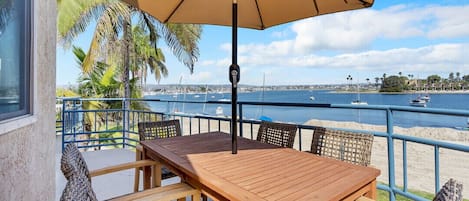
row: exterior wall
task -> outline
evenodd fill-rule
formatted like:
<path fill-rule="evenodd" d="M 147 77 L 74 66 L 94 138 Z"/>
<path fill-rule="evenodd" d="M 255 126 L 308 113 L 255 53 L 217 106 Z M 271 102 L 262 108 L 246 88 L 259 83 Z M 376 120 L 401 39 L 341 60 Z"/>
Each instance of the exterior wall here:
<path fill-rule="evenodd" d="M 33 105 L 33 115 L 31 116 L 0 122 L 0 201 L 19 200 L 55 200 L 55 94 L 56 32 L 56 0 L 42 0 L 40 1 L 34 1 L 34 7 L 35 39 L 33 45 L 33 91 L 32 99 Z"/>

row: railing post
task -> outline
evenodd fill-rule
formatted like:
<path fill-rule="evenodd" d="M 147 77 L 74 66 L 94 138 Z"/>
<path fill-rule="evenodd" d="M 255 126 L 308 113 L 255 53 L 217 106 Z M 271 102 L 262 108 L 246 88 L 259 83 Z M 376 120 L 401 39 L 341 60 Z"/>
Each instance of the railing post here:
<path fill-rule="evenodd" d="M 122 120 L 122 140 L 123 138 L 122 143 L 123 149 L 125 148 L 126 136 L 126 116 L 127 118 L 126 112 L 127 102 L 126 104 L 127 99 L 125 98 L 123 98 L 122 101 L 122 111 L 123 115 Z"/>
<path fill-rule="evenodd" d="M 440 170 L 439 151 L 439 147 L 440 146 L 436 145 L 434 147 L 434 151 L 435 169 L 435 194 L 439 191 L 440 185 L 439 175 Z"/>
<path fill-rule="evenodd" d="M 302 151 L 302 131 L 301 133 L 302 129 L 300 128 L 298 129 L 299 141 L 299 150 Z"/>
<path fill-rule="evenodd" d="M 393 130 L 393 117 L 392 110 L 388 108 L 386 111 L 387 131 L 387 135 L 388 163 L 388 176 L 389 184 L 391 191 L 389 194 L 389 200 L 391 201 L 395 201 L 395 195 L 394 191 L 395 185 L 395 166 L 394 153 L 394 149 Z"/>
<path fill-rule="evenodd" d="M 65 120 L 64 116 L 65 118 L 64 112 L 65 114 L 65 99 L 62 99 L 62 116 L 61 114 L 62 122 L 62 137 L 61 135 L 62 139 L 62 153 L 65 147 L 65 143 L 64 145 L 65 142 L 64 139 L 65 141 L 65 123 L 64 118 Z"/>
<path fill-rule="evenodd" d="M 170 103 L 171 102 L 167 101 L 166 108 L 166 115 L 167 113 L 169 117 L 170 112 L 171 114 L 170 107 Z M 161 119 L 164 120 L 164 119 L 165 118 Z"/>
<path fill-rule="evenodd" d="M 403 145 L 402 143 L 403 163 L 403 183 L 404 181 L 403 188 L 404 192 L 407 192 L 408 190 L 408 186 L 407 175 L 408 177 L 407 168 L 407 140 L 402 140 Z"/>
<path fill-rule="evenodd" d="M 239 111 L 239 136 L 242 137 L 243 137 L 243 109 L 242 111 L 243 104 L 239 103 L 239 107 L 238 105 Z"/>

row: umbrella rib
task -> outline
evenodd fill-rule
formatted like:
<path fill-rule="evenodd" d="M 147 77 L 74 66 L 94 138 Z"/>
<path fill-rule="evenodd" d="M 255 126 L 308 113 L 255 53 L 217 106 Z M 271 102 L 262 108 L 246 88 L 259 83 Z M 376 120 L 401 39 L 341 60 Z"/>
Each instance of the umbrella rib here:
<path fill-rule="evenodd" d="M 319 11 L 318 7 L 317 2 L 316 0 L 313 0 L 314 4 L 316 10 L 318 15 L 319 15 Z"/>
<path fill-rule="evenodd" d="M 163 23 L 167 23 L 172 17 L 176 11 L 177 10 L 178 10 L 180 6 L 181 6 L 184 1 L 185 0 L 181 0 L 177 6 L 175 6 L 177 7 L 173 9 L 171 13 L 163 22 Z"/>
<path fill-rule="evenodd" d="M 365 7 L 369 7 L 373 4 L 365 0 L 360 0 L 358 1 L 362 2 L 362 3 Z"/>
<path fill-rule="evenodd" d="M 261 24 L 261 28 L 262 30 L 266 28 L 265 27 L 263 20 L 262 14 L 261 14 L 258 2 L 258 0 L 255 0 L 256 6 L 258 13 L 258 15 L 260 19 Z"/>

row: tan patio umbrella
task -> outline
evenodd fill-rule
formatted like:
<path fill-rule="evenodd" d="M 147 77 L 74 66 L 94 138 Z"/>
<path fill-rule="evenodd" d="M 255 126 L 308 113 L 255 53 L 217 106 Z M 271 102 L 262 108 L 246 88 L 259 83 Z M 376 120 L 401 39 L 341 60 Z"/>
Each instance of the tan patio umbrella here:
<path fill-rule="evenodd" d="M 229 69 L 229 78 L 232 85 L 232 116 L 231 131 L 233 141 L 232 146 L 232 153 L 237 154 L 237 142 L 236 138 L 237 128 L 236 122 L 237 116 L 237 84 L 240 78 L 239 67 L 237 64 L 237 27 L 251 28 L 261 30 L 273 26 L 297 20 L 325 14 L 370 7 L 374 4 L 374 0 L 123 0 L 131 5 L 140 9 L 150 14 L 163 23 L 178 23 L 207 24 L 228 26 L 232 26 L 232 63 Z"/>

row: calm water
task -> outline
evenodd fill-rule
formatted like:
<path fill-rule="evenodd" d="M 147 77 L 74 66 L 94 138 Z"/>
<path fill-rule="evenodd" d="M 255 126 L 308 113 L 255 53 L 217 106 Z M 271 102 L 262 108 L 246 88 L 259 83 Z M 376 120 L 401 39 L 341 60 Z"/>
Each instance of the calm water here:
<path fill-rule="evenodd" d="M 384 111 L 366 110 L 332 109 L 309 108 L 254 106 L 243 106 L 243 117 L 246 119 L 257 119 L 262 115 L 267 116 L 275 120 L 292 122 L 297 123 L 303 123 L 311 119 L 318 119 L 340 121 L 353 121 L 372 124 L 385 125 L 385 115 Z M 266 91 L 262 99 L 261 92 L 243 93 L 238 94 L 238 100 L 243 101 L 289 102 L 298 103 L 318 103 L 341 104 L 348 104 L 357 98 L 357 94 L 353 93 L 330 93 L 330 91 L 320 90 L 322 91 Z M 445 127 L 458 128 L 467 126 L 468 120 L 466 117 L 458 117 L 424 114 L 417 114 L 401 112 L 395 112 L 395 125 L 405 127 L 422 126 Z M 231 105 L 206 104 L 204 109 L 204 104 L 181 104 L 151 103 L 150 105 L 154 111 L 179 111 L 187 113 L 200 113 L 215 115 L 215 111 L 218 106 L 223 107 L 225 116 L 231 114 Z M 428 108 L 441 108 L 469 110 L 469 95 L 465 94 L 430 94 L 431 100 L 427 105 Z M 369 105 L 390 105 L 409 106 L 409 101 L 418 96 L 411 94 L 360 94 L 360 100 L 368 102 Z M 173 95 L 163 95 L 147 96 L 144 98 L 154 98 L 164 100 L 179 100 L 196 101 L 230 99 L 230 94 L 187 94 L 173 97 Z M 314 96 L 315 100 L 311 101 L 310 96 Z"/>

